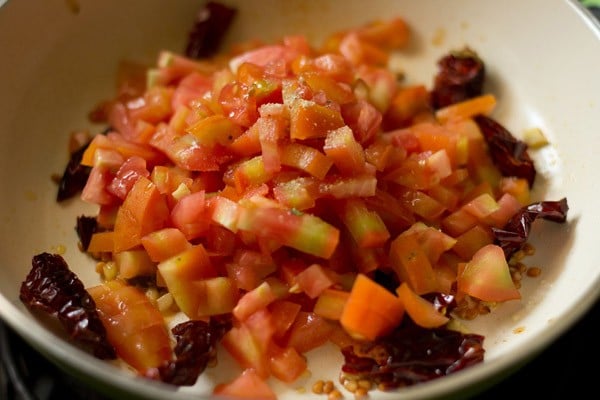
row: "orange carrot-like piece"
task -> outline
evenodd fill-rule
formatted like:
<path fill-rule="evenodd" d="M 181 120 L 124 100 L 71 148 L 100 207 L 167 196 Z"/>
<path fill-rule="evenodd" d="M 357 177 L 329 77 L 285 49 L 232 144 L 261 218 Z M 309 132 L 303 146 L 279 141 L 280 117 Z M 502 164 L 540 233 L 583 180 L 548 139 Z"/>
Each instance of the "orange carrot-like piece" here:
<path fill-rule="evenodd" d="M 373 340 L 380 336 L 387 334 L 400 323 L 404 315 L 404 307 L 399 298 L 385 288 L 363 274 L 358 274 L 340 317 L 340 323 L 351 336 L 358 339 Z"/>
<path fill-rule="evenodd" d="M 416 324 L 425 328 L 433 328 L 442 326 L 450 320 L 450 319 L 435 309 L 434 305 L 417 294 L 404 282 L 396 290 L 398 296 L 404 305 L 406 312 Z"/>
<path fill-rule="evenodd" d="M 436 111 L 435 115 L 437 120 L 443 123 L 452 119 L 465 118 L 470 118 L 480 114 L 489 115 L 496 105 L 496 99 L 494 95 L 490 94 L 486 94 L 444 107 Z"/>
<path fill-rule="evenodd" d="M 86 251 L 90 253 L 108 252 L 112 252 L 114 247 L 114 231 L 103 231 L 101 232 L 96 232 L 92 234 L 90 242 Z"/>

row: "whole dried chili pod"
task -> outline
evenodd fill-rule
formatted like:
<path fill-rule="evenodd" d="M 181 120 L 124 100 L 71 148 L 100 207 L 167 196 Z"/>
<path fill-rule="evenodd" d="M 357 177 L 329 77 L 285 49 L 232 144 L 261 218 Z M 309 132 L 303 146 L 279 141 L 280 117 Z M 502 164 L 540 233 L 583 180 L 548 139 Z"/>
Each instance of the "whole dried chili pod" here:
<path fill-rule="evenodd" d="M 528 153 L 528 147 L 526 143 L 517 139 L 502 125 L 490 117 L 482 115 L 477 115 L 474 119 L 481 131 L 488 145 L 494 163 L 504 176 L 513 176 L 526 179 L 531 187 L 533 185 L 536 175 L 536 170 L 533 162 Z"/>
<path fill-rule="evenodd" d="M 181 323 L 172 328 L 172 333 L 176 340 L 174 351 L 176 359 L 165 363 L 149 373 L 148 377 L 160 380 L 174 385 L 183 386 L 193 385 L 201 373 L 205 370 L 209 363 L 216 355 L 217 344 L 232 325 L 231 315 L 225 315 L 211 318 L 209 322 L 198 320 L 192 320 Z"/>
<path fill-rule="evenodd" d="M 437 109 L 481 95 L 483 91 L 483 86 L 485 79 L 485 65 L 476 52 L 468 48 L 451 52 L 440 59 L 437 63 L 439 70 L 434 79 L 434 85 L 430 96 L 431 106 L 435 109 Z"/>
<path fill-rule="evenodd" d="M 485 351 L 483 347 L 484 336 L 474 334 L 464 334 L 460 332 L 444 328 L 428 329 L 422 328 L 414 324 L 403 324 L 388 335 L 373 342 L 366 342 L 362 345 L 348 346 L 342 349 L 344 360 L 342 372 L 360 379 L 368 379 L 386 390 L 415 384 L 432 380 L 471 366 L 483 361 Z"/>
<path fill-rule="evenodd" d="M 77 217 L 75 230 L 80 240 L 81 244 L 81 249 L 86 252 L 91 241 L 92 235 L 98 231 L 98 225 L 96 217 L 81 215 Z"/>
<path fill-rule="evenodd" d="M 219 48 L 221 42 L 233 20 L 237 11 L 233 8 L 217 2 L 208 2 L 198 13 L 192 29 L 189 34 L 187 43 L 185 49 L 185 55 L 191 58 L 202 58 L 211 56 L 215 54 Z"/>
<path fill-rule="evenodd" d="M 565 223 L 569 207 L 566 197 L 558 201 L 544 201 L 533 203 L 523 208 L 512 217 L 502 229 L 496 228 L 492 228 L 496 243 L 503 249 L 507 261 L 516 252 L 521 249 L 528 239 L 532 223 L 537 219 L 540 218 L 559 223 Z"/>
<path fill-rule="evenodd" d="M 89 145 L 89 141 L 77 150 L 72 153 L 58 184 L 58 189 L 56 199 L 57 202 L 61 202 L 73 197 L 84 188 L 90 173 L 92 167 L 81 165 L 81 161 L 84 153 Z"/>
<path fill-rule="evenodd" d="M 94 300 L 85 289 L 83 283 L 69 268 L 63 257 L 57 254 L 41 253 L 32 258 L 32 267 L 20 289 L 20 300 L 32 310 L 38 310 L 58 319 L 63 327 L 75 342 L 101 359 L 112 359 L 116 358 L 115 350 L 108 341 L 106 331 L 99 318 Z"/>

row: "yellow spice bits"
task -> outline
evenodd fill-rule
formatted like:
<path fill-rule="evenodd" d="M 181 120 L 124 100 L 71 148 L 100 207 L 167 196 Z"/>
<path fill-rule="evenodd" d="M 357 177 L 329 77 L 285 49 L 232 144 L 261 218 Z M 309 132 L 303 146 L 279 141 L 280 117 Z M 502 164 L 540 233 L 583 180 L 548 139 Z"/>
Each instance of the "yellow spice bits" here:
<path fill-rule="evenodd" d="M 341 385 L 342 384 L 346 390 L 354 394 L 355 399 L 362 399 L 368 396 L 369 391 L 373 388 L 374 384 L 370 380 L 366 379 L 356 379 L 345 376 L 340 378 Z"/>
<path fill-rule="evenodd" d="M 343 398 L 343 394 L 336 388 L 335 389 L 334 383 L 330 380 L 325 381 L 321 380 L 317 380 L 312 387 L 312 392 L 316 394 L 323 394 L 327 395 L 328 400 L 334 400 Z"/>

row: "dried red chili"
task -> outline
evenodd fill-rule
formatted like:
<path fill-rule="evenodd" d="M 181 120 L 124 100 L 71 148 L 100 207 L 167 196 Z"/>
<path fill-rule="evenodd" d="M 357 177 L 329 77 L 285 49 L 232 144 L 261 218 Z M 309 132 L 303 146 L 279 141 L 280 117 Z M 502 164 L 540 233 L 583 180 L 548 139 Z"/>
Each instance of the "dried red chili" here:
<path fill-rule="evenodd" d="M 90 142 L 88 142 L 70 155 L 70 158 L 68 163 L 64 170 L 58 185 L 58 190 L 56 200 L 58 203 L 73 197 L 81 191 L 84 187 L 90 174 L 91 168 L 81 164 L 82 157 Z"/>
<path fill-rule="evenodd" d="M 96 217 L 84 216 L 82 215 L 77 217 L 76 226 L 76 231 L 81 243 L 82 250 L 87 251 L 91 238 L 94 233 L 98 231 L 98 225 Z"/>
<path fill-rule="evenodd" d="M 83 283 L 69 268 L 63 257 L 57 254 L 41 253 L 32 258 L 32 267 L 20 289 L 20 300 L 32 310 L 38 310 L 58 319 L 62 326 L 71 337 L 73 341 L 99 358 L 104 359 L 113 359 L 117 357 L 114 349 L 107 339 L 105 328 L 102 324 L 97 313 L 95 302 L 85 289 Z"/>
<path fill-rule="evenodd" d="M 218 49 L 224 37 L 236 14 L 236 9 L 227 6 L 216 2 L 208 2 L 198 13 L 193 26 L 189 34 L 185 50 L 185 55 L 192 58 L 200 58 L 212 56 Z"/>
<path fill-rule="evenodd" d="M 231 319 L 229 315 L 214 317 L 208 322 L 197 320 L 192 320 L 178 324 L 171 330 L 177 342 L 174 351 L 176 359 L 167 363 L 159 367 L 157 371 L 158 378 L 164 382 L 181 386 L 194 384 L 199 376 L 206 368 L 210 361 L 216 357 L 216 346 L 223 336 L 231 327 Z"/>
<path fill-rule="evenodd" d="M 485 66 L 483 62 L 473 50 L 467 48 L 462 50 L 452 52 L 439 59 L 438 64 L 439 70 L 434 79 L 434 85 L 431 95 L 431 104 L 434 109 L 438 109 L 482 94 L 485 77 Z"/>
<path fill-rule="evenodd" d="M 528 147 L 526 143 L 515 138 L 506 128 L 496 121 L 488 116 L 478 115 L 474 119 L 481 131 L 488 145 L 490 153 L 495 164 L 504 176 L 513 176 L 526 179 L 531 187 L 535 181 L 536 171 L 534 164 L 527 151 Z"/>
<path fill-rule="evenodd" d="M 344 363 L 342 367 L 343 372 L 361 379 L 367 379 L 376 383 L 380 388 L 387 390 L 432 380 L 463 369 L 483 361 L 485 351 L 483 347 L 484 336 L 474 334 L 465 334 L 444 328 L 434 329 L 425 329 L 411 323 L 403 325 L 395 330 L 389 335 L 373 342 L 365 343 L 358 348 L 350 346 L 343 348 Z"/>
<path fill-rule="evenodd" d="M 537 202 L 522 208 L 518 213 L 514 215 L 502 229 L 492 228 L 492 231 L 495 236 L 497 244 L 502 248 L 508 260 L 516 252 L 521 249 L 528 239 L 531 226 L 536 219 L 540 218 L 559 223 L 563 223 L 566 221 L 568 210 L 569 209 L 567 199 L 564 198 L 558 201 L 545 201 Z"/>

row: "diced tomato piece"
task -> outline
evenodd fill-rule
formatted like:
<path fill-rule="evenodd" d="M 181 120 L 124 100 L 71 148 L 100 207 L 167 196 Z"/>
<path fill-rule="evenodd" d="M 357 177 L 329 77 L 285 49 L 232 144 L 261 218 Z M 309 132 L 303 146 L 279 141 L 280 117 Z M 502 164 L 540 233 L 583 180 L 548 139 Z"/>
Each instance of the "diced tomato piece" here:
<path fill-rule="evenodd" d="M 239 66 L 245 63 L 250 63 L 262 66 L 266 66 L 271 63 L 275 63 L 282 60 L 288 64 L 301 54 L 298 50 L 287 46 L 279 45 L 266 45 L 254 50 L 248 51 L 230 60 L 229 65 L 232 71 L 237 72 Z"/>
<path fill-rule="evenodd" d="M 415 215 L 407 209 L 401 200 L 384 190 L 376 189 L 374 196 L 366 198 L 365 201 L 369 208 L 377 212 L 381 219 L 385 222 L 386 226 L 392 235 L 396 235 L 410 226 L 415 222 Z"/>
<path fill-rule="evenodd" d="M 262 156 L 266 171 L 270 173 L 278 173 L 281 169 L 281 156 L 279 146 L 279 142 L 285 138 L 286 134 L 286 122 L 283 118 L 267 117 L 260 117 L 255 124 L 258 131 L 259 141 L 261 146 Z"/>
<path fill-rule="evenodd" d="M 315 57 L 312 61 L 312 64 L 317 71 L 340 82 L 348 83 L 349 84 L 353 82 L 354 76 L 353 68 L 349 61 L 339 54 L 329 53 Z"/>
<path fill-rule="evenodd" d="M 316 216 L 309 214 L 296 215 L 287 210 L 276 208 L 265 208 L 252 206 L 242 208 L 238 224 L 239 229 L 252 232 L 257 235 L 275 240 L 282 244 L 319 257 L 328 258 L 332 255 L 339 240 L 339 230 Z"/>
<path fill-rule="evenodd" d="M 383 117 L 380 111 L 367 101 L 360 99 L 355 102 L 343 105 L 341 110 L 345 124 L 347 124 L 353 131 L 357 141 L 363 145 L 367 145 L 371 143 L 380 129 Z"/>
<path fill-rule="evenodd" d="M 225 85 L 222 89 L 218 97 L 218 101 L 223 111 L 223 114 L 238 125 L 247 128 L 254 124 L 259 116 L 258 111 L 256 98 L 250 95 L 250 87 L 239 82 L 234 81 Z"/>
<path fill-rule="evenodd" d="M 152 276 L 156 271 L 156 265 L 150 258 L 145 250 L 142 249 L 138 250 L 127 250 L 114 254 L 113 258 L 118 269 L 118 276 L 123 279 L 129 279 L 141 276 Z"/>
<path fill-rule="evenodd" d="M 238 240 L 237 236 L 231 231 L 224 227 L 210 223 L 205 242 L 207 251 L 212 255 L 218 257 L 224 257 L 231 256 L 234 252 L 235 248 L 238 244 L 237 240 Z"/>
<path fill-rule="evenodd" d="M 485 221 L 488 225 L 498 228 L 503 228 L 510 219 L 521 209 L 522 205 L 518 199 L 509 193 L 504 193 L 497 202 L 499 209 L 495 211 L 488 215 Z"/>
<path fill-rule="evenodd" d="M 132 156 L 124 161 L 124 162 L 120 167 L 115 176 L 107 188 L 107 190 L 121 199 L 123 201 L 139 177 L 142 176 L 148 178 L 150 174 L 146 167 L 146 161 L 142 158 L 138 156 Z"/>
<path fill-rule="evenodd" d="M 283 205 L 291 209 L 295 209 L 300 211 L 314 207 L 316 198 L 318 194 L 318 184 L 316 180 L 308 177 L 298 177 L 298 178 L 278 183 L 273 189 L 273 195 Z"/>
<path fill-rule="evenodd" d="M 177 135 L 175 131 L 166 124 L 159 124 L 155 133 L 150 140 L 150 145 L 160 150 L 169 157 L 169 159 L 179 167 L 186 170 L 193 171 L 216 171 L 220 169 L 220 164 L 231 158 L 225 151 L 217 146 L 211 148 L 201 145 L 198 140 L 193 134 Z"/>
<path fill-rule="evenodd" d="M 420 151 L 429 151 L 433 153 L 443 150 L 448 157 L 450 162 L 453 167 L 459 165 L 458 151 L 457 147 L 458 145 L 459 137 L 456 132 L 449 129 L 445 126 L 430 122 L 426 122 L 416 124 L 407 129 L 413 132 L 419 143 Z M 464 160 L 461 160 L 464 164 Z"/>
<path fill-rule="evenodd" d="M 258 126 L 254 124 L 240 135 L 236 138 L 233 141 L 229 146 L 229 149 L 234 153 L 239 156 L 251 156 L 258 155 L 261 151 L 261 143 L 260 143 Z"/>
<path fill-rule="evenodd" d="M 218 276 L 213 278 L 203 279 L 192 282 L 195 292 L 193 295 L 198 301 L 198 309 L 196 314 L 196 318 L 204 318 L 212 316 L 231 313 L 239 300 L 239 291 L 233 280 L 227 277 Z"/>
<path fill-rule="evenodd" d="M 486 245 L 493 243 L 494 237 L 489 228 L 480 224 L 477 224 L 456 238 L 456 242 L 453 247 L 452 250 L 464 260 L 469 260 L 478 250 Z"/>
<path fill-rule="evenodd" d="M 86 251 L 90 253 L 112 252 L 114 248 L 114 232 L 110 231 L 103 231 L 99 232 L 96 232 L 92 234 L 88 247 Z"/>
<path fill-rule="evenodd" d="M 384 116 L 383 124 L 384 128 L 389 127 L 400 128 L 408 126 L 414 122 L 415 117 L 424 112 L 430 112 L 429 93 L 424 85 L 414 85 L 401 88 L 395 93 L 387 110 Z"/>
<path fill-rule="evenodd" d="M 101 206 L 107 206 L 119 204 L 119 198 L 107 190 L 115 175 L 107 167 L 93 167 L 91 170 L 81 194 L 81 199 L 86 202 L 100 205 Z"/>
<path fill-rule="evenodd" d="M 478 220 L 482 221 L 491 214 L 499 210 L 500 208 L 494 197 L 487 193 L 485 193 L 476 197 L 463 206 L 464 210 L 475 216 Z"/>
<path fill-rule="evenodd" d="M 453 248 L 458 240 L 431 226 L 428 226 L 421 222 L 417 222 L 405 231 L 407 235 L 410 232 L 415 232 L 417 240 L 420 246 L 426 254 L 433 267 L 436 264 L 443 253 Z"/>
<path fill-rule="evenodd" d="M 274 326 L 274 332 L 273 334 L 276 339 L 280 339 L 284 337 L 294 322 L 298 313 L 301 311 L 301 305 L 297 303 L 283 299 L 273 301 L 269 306 L 269 310 L 271 313 Z"/>
<path fill-rule="evenodd" d="M 405 308 L 406 312 L 416 324 L 425 328 L 434 328 L 439 327 L 445 324 L 449 321 L 449 318 L 442 314 L 435 308 L 433 304 L 418 295 L 411 289 L 407 283 L 403 282 L 397 289 L 396 291 Z"/>
<path fill-rule="evenodd" d="M 129 192 L 123 203 L 119 209 L 116 217 L 114 229 L 114 253 L 130 249 L 141 244 L 141 238 L 146 235 L 154 231 L 164 228 L 169 220 L 169 211 L 164 196 L 160 194 L 157 188 L 151 181 L 144 177 L 140 177 Z"/>
<path fill-rule="evenodd" d="M 236 283 L 239 288 L 244 290 L 249 291 L 259 286 L 267 276 L 276 271 L 277 267 L 273 260 L 270 256 L 254 250 L 238 250 L 236 253 L 232 262 L 226 265 L 227 273 Z"/>
<path fill-rule="evenodd" d="M 363 175 L 348 177 L 332 176 L 332 177 L 322 181 L 319 186 L 319 192 L 321 196 L 330 197 L 337 199 L 342 199 L 358 197 L 369 197 L 375 195 L 377 186 L 377 178 L 369 174 L 361 174 Z"/>
<path fill-rule="evenodd" d="M 357 29 L 358 35 L 363 39 L 383 48 L 392 49 L 402 48 L 408 44 L 410 36 L 410 28 L 402 18 L 396 17 L 386 20 L 375 20 Z"/>
<path fill-rule="evenodd" d="M 358 274 L 355 281 L 340 318 L 340 323 L 349 334 L 353 337 L 360 340 L 373 340 L 390 332 L 400 323 L 404 315 L 404 306 L 397 296 L 386 289 L 363 274 Z"/>
<path fill-rule="evenodd" d="M 304 100 L 296 100 L 292 105 L 290 113 L 290 138 L 300 140 L 304 139 L 325 137 L 330 130 L 334 130 L 340 128 L 345 125 L 340 112 L 329 107 L 320 105 L 312 101 Z"/>
<path fill-rule="evenodd" d="M 218 144 L 225 146 L 229 145 L 236 138 L 241 134 L 241 128 L 226 117 L 222 115 L 212 115 L 199 120 L 187 128 L 186 132 L 193 134 L 197 138 L 200 145 L 211 148 Z"/>
<path fill-rule="evenodd" d="M 494 95 L 490 94 L 485 94 L 480 96 L 472 98 L 447 106 L 436 111 L 435 115 L 438 120 L 442 122 L 445 122 L 452 119 L 470 118 L 480 114 L 485 115 L 489 115 L 496 106 L 496 99 Z"/>
<path fill-rule="evenodd" d="M 307 369 L 307 359 L 302 355 L 293 347 L 280 348 L 273 344 L 271 347 L 269 354 L 269 367 L 273 376 L 282 381 L 287 383 L 291 383 L 297 380 Z"/>
<path fill-rule="evenodd" d="M 319 316 L 312 312 L 300 311 L 296 319 L 291 327 L 286 341 L 286 345 L 295 348 L 298 353 L 303 354 L 324 344 L 328 341 L 329 336 L 334 329 L 334 325 L 323 317 Z"/>
<path fill-rule="evenodd" d="M 204 190 L 199 192 L 191 193 L 181 198 L 172 209 L 170 215 L 173 225 L 181 231 L 185 236 L 188 241 L 199 237 L 205 234 L 208 230 L 209 218 L 206 208 L 205 194 Z"/>
<path fill-rule="evenodd" d="M 126 105 L 129 116 L 133 121 L 142 120 L 151 123 L 157 123 L 166 120 L 172 114 L 171 101 L 173 93 L 172 88 L 158 86 L 150 88 L 140 97 L 129 101 Z"/>
<path fill-rule="evenodd" d="M 315 92 L 321 91 L 324 92 L 327 98 L 332 101 L 339 104 L 345 104 L 354 101 L 356 98 L 349 86 L 343 85 L 333 78 L 313 71 L 300 74 L 300 79 L 304 79 L 308 86 Z"/>
<path fill-rule="evenodd" d="M 426 190 L 427 194 L 433 198 L 441 204 L 448 210 L 454 210 L 458 207 L 460 200 L 460 191 L 454 188 L 446 186 L 442 184 L 437 184 Z"/>
<path fill-rule="evenodd" d="M 362 199 L 347 199 L 340 207 L 339 214 L 342 221 L 345 224 L 353 238 L 360 248 L 379 247 L 383 246 L 390 237 L 390 234 L 380 216 L 375 212 L 367 209 L 366 205 Z"/>
<path fill-rule="evenodd" d="M 187 239 L 184 233 L 176 228 L 169 227 L 154 231 L 146 235 L 141 238 L 141 243 L 152 261 L 156 262 L 160 262 L 165 260 L 190 248 L 192 245 Z"/>
<path fill-rule="evenodd" d="M 357 76 L 367 87 L 367 99 L 377 110 L 384 115 L 387 111 L 393 98 L 398 90 L 397 77 L 389 69 L 371 65 L 364 64 L 357 67 Z"/>
<path fill-rule="evenodd" d="M 388 60 L 388 54 L 383 50 L 369 41 L 363 39 L 355 32 L 350 32 L 344 36 L 339 45 L 339 50 L 342 55 L 352 63 L 355 65 L 368 64 L 385 65 Z"/>
<path fill-rule="evenodd" d="M 156 186 L 160 193 L 170 195 L 182 184 L 191 187 L 193 182 L 190 172 L 178 167 L 158 165 L 154 167 L 149 178 Z"/>
<path fill-rule="evenodd" d="M 336 130 L 328 131 L 323 149 L 326 154 L 333 162 L 342 174 L 350 175 L 355 174 L 362 174 L 365 170 L 365 156 L 363 148 L 355 139 L 353 132 L 347 125 Z"/>
<path fill-rule="evenodd" d="M 436 277 L 429 259 L 419 244 L 417 238 L 416 233 L 411 232 L 398 235 L 392 242 L 390 246 L 389 257 L 391 265 L 398 276 L 401 282 L 406 282 L 411 288 L 415 292 L 420 295 L 432 292 L 437 288 Z"/>
<path fill-rule="evenodd" d="M 405 207 L 426 220 L 431 221 L 437 220 L 446 210 L 444 206 L 436 200 L 422 191 L 416 190 L 403 190 L 401 193 L 401 199 Z"/>
<path fill-rule="evenodd" d="M 248 368 L 243 371 L 242 374 L 230 382 L 218 384 L 213 391 L 213 394 L 220 396 L 236 398 L 265 399 L 263 400 L 276 400 L 277 396 L 264 379 L 252 368 Z"/>
<path fill-rule="evenodd" d="M 268 283 L 265 281 L 258 286 L 242 295 L 239 301 L 233 310 L 233 314 L 238 320 L 243 321 L 249 317 L 253 313 L 268 306 L 272 302 L 276 299 L 276 296 Z"/>
<path fill-rule="evenodd" d="M 93 161 L 92 166 L 95 167 L 104 168 L 109 170 L 112 172 L 116 172 L 121 166 L 125 162 L 125 158 L 116 149 L 98 148 L 93 152 Z"/>
<path fill-rule="evenodd" d="M 444 218 L 441 222 L 443 229 L 451 235 L 454 236 L 459 236 L 473 227 L 477 225 L 478 221 L 477 218 L 463 209 L 458 209 Z"/>
<path fill-rule="evenodd" d="M 206 279 L 213 278 L 218 276 L 218 271 L 212 263 L 206 250 L 201 244 L 197 244 L 188 249 L 169 258 L 161 262 L 157 266 L 158 270 L 168 289 L 179 308 L 183 312 L 190 318 L 194 319 L 199 317 L 199 311 L 201 306 L 201 302 L 205 301 L 206 287 L 201 282 Z"/>
<path fill-rule="evenodd" d="M 221 342 L 223 346 L 239 364 L 243 368 L 253 368 L 258 376 L 264 379 L 268 377 L 270 373 L 269 368 L 269 361 L 267 357 L 266 351 L 263 347 L 261 341 L 253 335 L 251 330 L 247 325 L 242 323 L 238 326 L 233 326 L 224 336 Z"/>
<path fill-rule="evenodd" d="M 523 178 L 509 177 L 503 177 L 500 182 L 500 190 L 505 193 L 508 193 L 514 196 L 519 202 L 523 207 L 531 203 L 531 199 L 530 190 L 529 184 L 527 180 Z"/>
<path fill-rule="evenodd" d="M 340 319 L 345 305 L 349 297 L 349 292 L 330 288 L 327 288 L 320 294 L 314 307 L 315 314 L 333 320 L 338 320 Z"/>
<path fill-rule="evenodd" d="M 127 285 L 117 279 L 105 284 L 89 288 L 88 291 L 94 300 L 101 320 L 107 331 L 108 339 L 121 359 L 143 374 L 149 369 L 157 367 L 172 358 L 172 352 L 169 334 L 161 313 L 152 304 L 146 295 L 135 287 Z"/>
<path fill-rule="evenodd" d="M 402 147 L 396 146 L 384 140 L 376 140 L 364 149 L 365 157 L 366 161 L 375 166 L 376 170 L 381 172 L 388 171 L 393 168 L 398 167 L 402 161 L 406 158 L 407 154 L 406 150 Z"/>
<path fill-rule="evenodd" d="M 262 156 L 255 156 L 253 158 L 243 161 L 235 167 L 234 173 L 234 180 L 236 188 L 239 193 L 244 193 L 249 188 L 258 186 L 268 181 L 273 177 L 273 173 L 267 171 L 265 167 L 264 161 Z"/>
<path fill-rule="evenodd" d="M 457 290 L 485 301 L 496 302 L 502 302 L 521 298 L 520 293 L 513 283 L 510 273 L 509 268 L 502 250 L 498 245 L 490 244 L 481 248 L 465 266 L 459 272 L 457 279 Z"/>
<path fill-rule="evenodd" d="M 314 263 L 296 275 L 295 281 L 299 288 L 311 298 L 317 298 L 323 291 L 332 286 L 335 282 L 327 272 L 321 265 Z"/>
<path fill-rule="evenodd" d="M 319 179 L 323 179 L 333 164 L 332 160 L 327 157 L 315 148 L 298 143 L 292 142 L 283 146 L 281 157 L 281 163 L 284 165 L 296 168 L 302 170 Z"/>
<path fill-rule="evenodd" d="M 182 107 L 189 107 L 194 100 L 200 99 L 203 95 L 211 90 L 213 83 L 213 79 L 208 75 L 199 73 L 194 71 L 188 74 L 180 80 L 172 96 L 171 103 L 172 108 L 176 110 Z M 178 55 L 173 55 L 176 57 L 182 57 Z"/>

